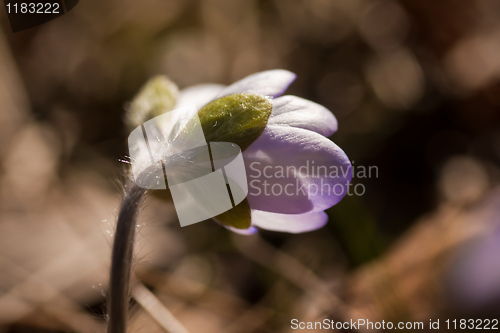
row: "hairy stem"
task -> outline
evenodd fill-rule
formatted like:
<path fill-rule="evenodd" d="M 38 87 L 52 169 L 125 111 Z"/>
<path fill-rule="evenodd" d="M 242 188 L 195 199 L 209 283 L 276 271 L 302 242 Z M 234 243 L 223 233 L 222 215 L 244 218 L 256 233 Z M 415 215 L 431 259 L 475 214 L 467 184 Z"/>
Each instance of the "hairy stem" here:
<path fill-rule="evenodd" d="M 132 262 L 135 232 L 139 210 L 142 203 L 145 197 L 146 190 L 141 188 L 132 181 L 127 187 L 120 207 L 113 244 L 110 276 L 109 287 L 109 306 L 108 333 L 126 333 L 127 311 L 129 303 L 129 288 L 132 266 Z"/>

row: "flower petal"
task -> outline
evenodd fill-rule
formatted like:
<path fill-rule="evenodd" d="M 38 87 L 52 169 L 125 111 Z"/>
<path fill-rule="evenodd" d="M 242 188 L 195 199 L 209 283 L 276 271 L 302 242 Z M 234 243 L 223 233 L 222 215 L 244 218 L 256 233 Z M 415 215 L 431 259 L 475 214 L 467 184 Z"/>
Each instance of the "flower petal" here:
<path fill-rule="evenodd" d="M 327 137 L 336 132 L 338 126 L 335 116 L 327 108 L 308 100 L 294 96 L 283 96 L 273 100 L 273 112 L 268 124 L 273 125 L 284 125 L 306 129 L 316 132 Z"/>
<path fill-rule="evenodd" d="M 273 213 L 256 210 L 252 210 L 252 223 L 257 227 L 268 230 L 293 233 L 301 233 L 316 230 L 324 226 L 328 220 L 328 216 L 324 211 L 301 214 L 283 214 Z"/>
<path fill-rule="evenodd" d="M 247 198 L 252 209 L 285 214 L 299 214 L 314 211 L 322 211 L 338 203 L 347 193 L 352 174 L 352 168 L 348 158 L 344 152 L 330 140 L 317 133 L 299 128 L 268 125 L 260 137 L 243 153 L 249 185 L 249 192 Z"/>
<path fill-rule="evenodd" d="M 202 84 L 188 87 L 180 91 L 177 100 L 176 108 L 182 107 L 189 104 L 194 104 L 198 110 L 206 104 L 212 101 L 225 87 L 224 85 L 214 84 Z"/>
<path fill-rule="evenodd" d="M 223 226 L 229 230 L 238 234 L 245 235 L 252 235 L 258 232 L 258 229 L 255 227 L 251 226 L 247 229 L 240 229 L 224 225 Z"/>
<path fill-rule="evenodd" d="M 173 110 L 166 112 L 154 121 L 156 124 L 158 135 L 166 139 L 169 145 L 175 137 L 176 138 L 189 121 L 196 115 L 200 108 L 215 98 L 215 97 L 224 87 L 223 85 L 213 84 L 203 84 L 189 87 L 180 91 L 177 97 L 177 102 Z M 201 144 L 205 143 L 205 139 L 197 137 L 196 139 Z M 202 136 L 201 127 L 197 125 Z M 193 147 L 183 147 L 188 149 Z"/>
<path fill-rule="evenodd" d="M 239 93 L 252 93 L 265 96 L 277 97 L 281 95 L 296 78 L 295 74 L 286 70 L 276 69 L 278 70 L 273 70 L 256 73 L 246 77 L 239 81 L 238 81 L 222 90 L 217 97 L 221 97 Z"/>

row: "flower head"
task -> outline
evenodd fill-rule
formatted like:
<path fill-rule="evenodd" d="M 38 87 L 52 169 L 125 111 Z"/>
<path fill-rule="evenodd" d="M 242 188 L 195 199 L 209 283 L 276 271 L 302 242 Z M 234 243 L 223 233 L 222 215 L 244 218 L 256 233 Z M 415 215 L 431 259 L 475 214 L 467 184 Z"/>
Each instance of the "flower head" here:
<path fill-rule="evenodd" d="M 324 211 L 339 202 L 347 192 L 352 173 L 349 159 L 341 149 L 327 138 L 337 130 L 337 120 L 329 110 L 315 103 L 295 96 L 281 96 L 295 79 L 295 74 L 285 70 L 272 70 L 251 75 L 227 87 L 214 84 L 197 85 L 178 92 L 174 85 L 165 78 L 155 78 L 142 90 L 132 104 L 127 117 L 129 125 L 134 127 L 154 116 L 173 109 L 182 110 L 189 104 L 197 106 L 182 112 L 175 112 L 158 130 L 158 134 L 167 139 L 168 144 L 162 148 L 161 153 L 172 167 L 176 162 L 179 173 L 186 172 L 186 168 L 180 167 L 183 161 L 193 162 L 193 149 L 188 159 L 183 152 L 187 141 L 190 147 L 198 145 L 192 140 L 202 140 L 235 143 L 241 148 L 247 177 L 248 197 L 234 208 L 213 218 L 235 232 L 250 234 L 255 232 L 257 227 L 270 230 L 297 233 L 318 229 L 326 224 L 328 217 Z M 197 123 L 198 118 L 205 138 L 193 138 L 192 129 Z M 138 146 L 130 149 L 138 149 L 146 156 L 147 148 Z M 132 163 L 140 164 L 140 158 Z"/>

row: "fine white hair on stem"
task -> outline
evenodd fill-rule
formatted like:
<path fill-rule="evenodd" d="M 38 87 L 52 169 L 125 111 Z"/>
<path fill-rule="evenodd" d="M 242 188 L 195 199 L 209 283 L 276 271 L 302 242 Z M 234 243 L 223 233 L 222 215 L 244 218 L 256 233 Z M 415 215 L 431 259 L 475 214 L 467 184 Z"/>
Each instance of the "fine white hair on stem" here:
<path fill-rule="evenodd" d="M 113 243 L 110 275 L 109 288 L 109 292 L 108 333 L 126 333 L 127 329 L 127 312 L 131 295 L 137 300 L 140 305 L 144 307 L 149 314 L 169 332 L 174 333 L 189 333 L 167 309 L 163 307 L 153 294 L 146 289 L 141 283 L 136 284 L 131 293 L 130 288 L 130 282 L 132 274 L 133 260 L 133 254 L 137 222 L 140 210 L 148 192 L 147 190 L 138 186 L 130 176 L 123 187 L 124 195 L 120 206 Z M 154 176 L 154 165 L 144 170 L 139 176 L 142 180 Z"/>
<path fill-rule="evenodd" d="M 136 185 L 133 181 L 129 181 L 129 184 L 125 188 L 125 194 L 122 200 L 119 212 L 113 244 L 110 275 L 109 290 L 109 304 L 108 327 L 108 333 L 126 333 L 127 314 L 127 310 L 129 303 L 129 288 L 131 273 L 136 224 L 139 211 L 146 194 L 146 190 Z"/>

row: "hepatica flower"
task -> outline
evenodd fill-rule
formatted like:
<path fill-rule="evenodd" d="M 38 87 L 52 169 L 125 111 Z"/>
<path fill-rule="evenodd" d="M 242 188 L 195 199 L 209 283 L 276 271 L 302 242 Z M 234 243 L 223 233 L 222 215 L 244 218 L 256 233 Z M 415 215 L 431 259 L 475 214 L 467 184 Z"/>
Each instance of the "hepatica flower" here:
<path fill-rule="evenodd" d="M 284 70 L 272 70 L 251 75 L 229 86 L 210 84 L 193 86 L 179 92 L 175 84 L 163 77 L 157 77 L 148 82 L 131 104 L 126 119 L 129 126 L 135 128 L 148 120 L 172 110 L 184 110 L 174 113 L 158 130 L 168 143 L 161 151 L 165 168 L 178 170 L 179 179 L 189 176 L 187 160 L 192 168 L 193 157 L 187 158 L 182 153 L 187 141 L 202 140 L 209 142 L 230 142 L 238 145 L 242 152 L 247 179 L 248 196 L 232 209 L 214 218 L 217 222 L 238 233 L 249 234 L 256 232 L 257 228 L 294 233 L 310 231 L 323 227 L 328 218 L 324 211 L 339 202 L 347 192 L 352 174 L 351 165 L 345 153 L 328 138 L 337 130 L 337 120 L 329 110 L 313 102 L 294 96 L 282 95 L 295 78 L 295 74 Z M 190 129 L 194 125 L 193 118 L 197 113 L 205 138 L 193 138 Z M 138 145 L 135 149 L 147 159 L 147 147 Z M 131 163 L 141 164 L 140 158 Z M 194 104 L 194 108 L 185 108 Z"/>

